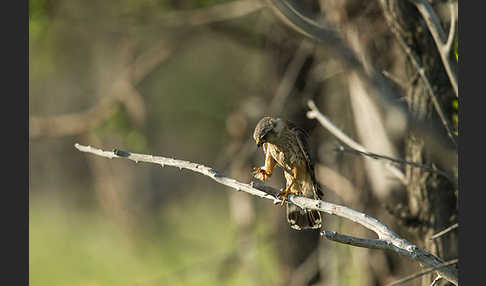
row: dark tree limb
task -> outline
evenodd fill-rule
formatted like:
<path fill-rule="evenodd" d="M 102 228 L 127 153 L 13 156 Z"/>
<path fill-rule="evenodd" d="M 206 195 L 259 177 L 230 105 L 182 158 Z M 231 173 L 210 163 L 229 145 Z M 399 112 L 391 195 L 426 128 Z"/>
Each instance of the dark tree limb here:
<path fill-rule="evenodd" d="M 375 159 L 379 159 L 393 162 L 394 163 L 404 165 L 408 165 L 416 167 L 421 168 L 427 171 L 432 172 L 439 174 L 443 176 L 456 185 L 458 184 L 451 174 L 446 173 L 446 172 L 435 167 L 434 165 L 430 166 L 421 163 L 413 162 L 401 159 L 394 158 L 387 156 L 379 154 L 368 152 L 364 152 L 353 148 L 347 147 L 341 145 L 337 147 L 337 151 L 342 152 L 346 152 L 356 154 Z"/>

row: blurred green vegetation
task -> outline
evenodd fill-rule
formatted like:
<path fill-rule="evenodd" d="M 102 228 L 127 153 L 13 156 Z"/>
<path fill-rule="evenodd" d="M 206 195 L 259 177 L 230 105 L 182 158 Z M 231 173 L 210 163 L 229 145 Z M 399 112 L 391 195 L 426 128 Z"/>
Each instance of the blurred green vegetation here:
<path fill-rule="evenodd" d="M 230 219 L 227 193 L 208 179 L 168 168 L 148 167 L 115 160 L 94 159 L 73 149 L 75 142 L 125 150 L 174 157 L 214 165 L 228 142 L 226 118 L 250 92 L 258 92 L 265 82 L 268 69 L 265 55 L 206 30 L 187 38 L 185 45 L 171 47 L 171 38 L 167 36 L 168 48 L 175 49 L 170 58 L 159 65 L 135 87 L 143 102 L 146 119 L 136 123 L 122 103 L 116 103 L 101 123 L 85 134 L 53 138 L 36 138 L 30 140 L 29 217 L 29 285 L 273 285 L 277 278 L 276 249 L 271 240 L 269 225 L 257 221 L 251 234 L 254 243 L 252 265 L 237 263 L 228 268 L 228 263 L 238 250 L 238 231 Z M 29 116 L 52 116 L 82 112 L 96 105 L 109 91 L 123 58 L 122 46 L 127 37 L 137 43 L 133 57 L 150 48 L 172 31 L 143 32 L 135 36 L 126 30 L 134 25 L 142 26 L 172 9 L 200 8 L 225 1 L 100 1 L 96 2 L 45 0 L 34 0 L 29 2 Z M 121 202 L 119 206 L 132 215 L 133 225 L 113 217 L 105 203 L 111 204 L 110 198 Z M 111 180 L 120 181 L 110 189 L 105 182 Z M 108 193 L 115 197 L 102 197 Z"/>
<path fill-rule="evenodd" d="M 111 137 L 117 138 L 118 144 L 121 146 L 125 146 L 133 152 L 149 152 L 147 137 L 143 132 L 143 131 L 136 127 L 123 105 L 118 104 L 115 109 L 109 117 L 93 130 L 93 135 L 102 141 L 106 138 Z"/>
<path fill-rule="evenodd" d="M 203 197 L 197 198 L 191 197 L 175 202 L 158 214 L 160 220 L 156 234 L 147 229 L 130 236 L 99 209 L 85 209 L 54 198 L 34 198 L 30 200 L 29 229 L 29 273 L 30 285 L 254 285 L 255 283 L 247 268 L 236 268 L 234 273 L 221 280 L 228 273 L 220 273 L 226 258 L 230 256 L 236 251 L 234 243 L 235 234 L 230 221 L 223 215 L 228 212 L 223 199 Z M 258 285 L 272 285 L 276 277 L 275 260 L 275 248 L 268 236 L 268 231 L 262 223 L 253 234 L 258 244 L 258 252 L 255 260 L 259 275 Z"/>

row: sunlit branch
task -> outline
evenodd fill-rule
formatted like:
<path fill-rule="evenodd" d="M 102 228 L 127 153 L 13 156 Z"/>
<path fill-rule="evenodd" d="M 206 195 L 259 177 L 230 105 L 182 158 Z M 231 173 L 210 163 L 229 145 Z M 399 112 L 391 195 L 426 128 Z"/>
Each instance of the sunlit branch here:
<path fill-rule="evenodd" d="M 451 226 L 437 233 L 430 237 L 431 240 L 436 239 L 442 236 L 459 227 L 459 225 L 460 224 L 456 223 Z"/>
<path fill-rule="evenodd" d="M 330 233 L 330 240 L 333 236 L 335 241 L 339 241 L 336 237 L 345 237 L 354 242 L 358 240 L 361 247 L 385 249 L 391 250 L 397 253 L 410 258 L 426 266 L 433 267 L 441 266 L 436 268 L 440 275 L 453 283 L 457 286 L 457 269 L 450 267 L 442 267 L 443 261 L 439 258 L 429 253 L 423 249 L 401 238 L 388 227 L 380 221 L 370 216 L 355 210 L 339 205 L 319 200 L 315 200 L 300 196 L 290 195 L 287 201 L 304 209 L 311 209 L 320 211 L 347 219 L 359 224 L 371 230 L 377 234 L 378 240 L 375 239 L 371 240 L 346 236 L 340 236 Z M 267 186 L 263 187 L 259 186 L 261 184 L 246 184 L 225 176 L 210 167 L 188 161 L 150 155 L 127 152 L 116 149 L 112 151 L 106 151 L 89 146 L 86 146 L 76 143 L 75 146 L 79 151 L 85 152 L 111 159 L 116 158 L 123 158 L 137 162 L 143 162 L 157 164 L 161 166 L 170 166 L 193 171 L 209 177 L 219 183 L 227 186 L 237 191 L 242 191 L 252 195 L 271 200 L 276 204 L 279 204 L 281 200 L 274 195 L 279 191 Z"/>
<path fill-rule="evenodd" d="M 337 127 L 326 117 L 318 110 L 314 102 L 311 99 L 308 103 L 308 107 L 311 109 L 307 113 L 307 117 L 310 119 L 317 119 L 321 124 L 325 128 L 332 134 L 337 137 L 340 141 L 354 149 L 364 153 L 368 153 L 367 149 L 352 139 L 343 132 Z M 406 178 L 402 171 L 385 161 L 383 161 L 384 166 L 396 177 L 403 183 L 406 184 Z"/>

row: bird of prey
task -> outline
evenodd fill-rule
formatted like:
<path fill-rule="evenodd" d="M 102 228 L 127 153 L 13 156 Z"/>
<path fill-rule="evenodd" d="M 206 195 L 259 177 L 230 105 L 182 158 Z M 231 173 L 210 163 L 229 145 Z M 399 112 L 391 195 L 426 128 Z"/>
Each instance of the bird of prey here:
<path fill-rule="evenodd" d="M 314 169 L 314 162 L 310 155 L 306 132 L 291 122 L 280 118 L 264 117 L 257 124 L 254 131 L 253 137 L 258 147 L 263 147 L 265 158 L 265 165 L 259 168 L 253 168 L 252 173 L 254 177 L 263 181 L 271 176 L 276 165 L 283 169 L 286 182 L 286 188 L 281 190 L 277 197 L 283 196 L 282 205 L 284 204 L 289 194 L 295 194 L 314 199 L 320 199 L 323 195 L 315 178 Z M 322 222 L 320 212 L 316 210 L 303 210 L 296 206 L 291 204 L 286 204 L 287 220 L 291 227 L 298 230 L 305 229 L 316 229 L 321 227 Z"/>

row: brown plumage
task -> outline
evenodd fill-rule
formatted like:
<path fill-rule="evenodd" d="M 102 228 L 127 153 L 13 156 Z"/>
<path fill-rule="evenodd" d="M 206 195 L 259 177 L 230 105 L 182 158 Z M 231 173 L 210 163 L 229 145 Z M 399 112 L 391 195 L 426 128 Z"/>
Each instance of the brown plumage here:
<path fill-rule="evenodd" d="M 312 158 L 310 152 L 305 131 L 301 129 L 291 122 L 280 118 L 264 117 L 258 123 L 255 128 L 253 136 L 256 142 L 258 147 L 263 146 L 263 150 L 265 155 L 265 165 L 260 168 L 253 168 L 253 174 L 257 179 L 265 180 L 271 176 L 276 164 L 283 169 L 286 180 L 286 188 L 278 194 L 283 196 L 282 205 L 285 201 L 288 194 L 295 194 L 314 199 L 320 199 L 323 195 L 315 178 L 314 169 L 314 163 Z M 303 210 L 294 205 L 287 204 L 287 219 L 291 227 L 295 229 L 313 229 L 320 228 L 322 224 L 320 212 L 315 210 Z"/>

